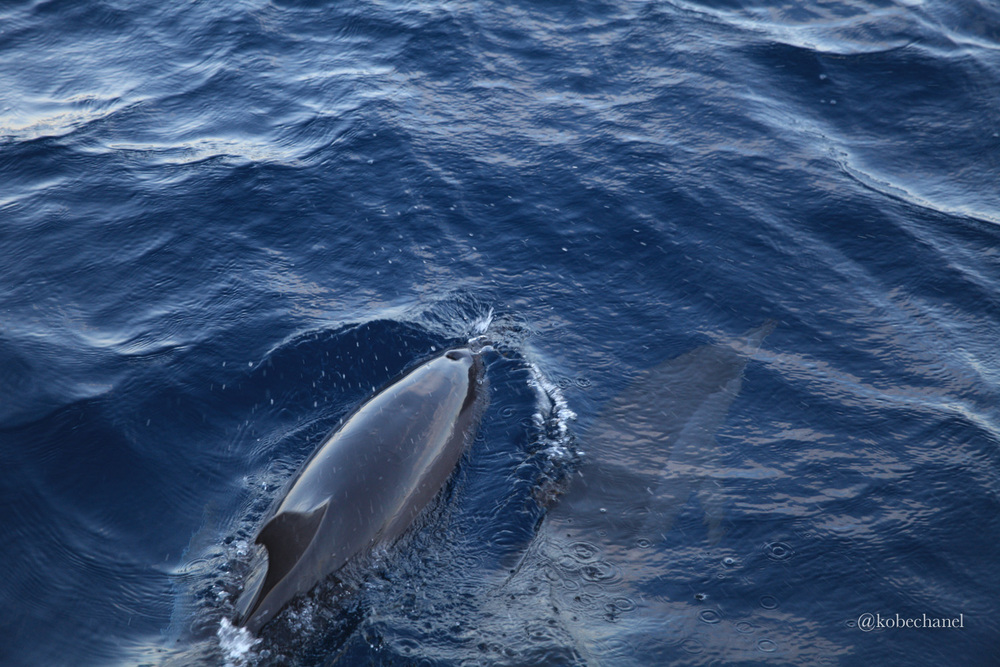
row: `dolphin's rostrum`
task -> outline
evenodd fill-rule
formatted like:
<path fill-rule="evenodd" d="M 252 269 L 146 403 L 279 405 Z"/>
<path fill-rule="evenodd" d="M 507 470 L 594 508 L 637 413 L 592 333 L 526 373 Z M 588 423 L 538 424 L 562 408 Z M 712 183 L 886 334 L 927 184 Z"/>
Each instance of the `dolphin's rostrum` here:
<path fill-rule="evenodd" d="M 236 623 L 255 633 L 269 622 L 296 596 L 307 591 L 358 554 L 378 543 L 388 543 L 400 535 L 447 481 L 477 427 L 488 395 L 482 357 L 468 348 L 452 349 L 414 368 L 367 401 L 319 446 L 302 468 L 257 535 L 256 542 L 267 549 L 266 570 L 262 558 L 249 578 L 237 603 Z"/>

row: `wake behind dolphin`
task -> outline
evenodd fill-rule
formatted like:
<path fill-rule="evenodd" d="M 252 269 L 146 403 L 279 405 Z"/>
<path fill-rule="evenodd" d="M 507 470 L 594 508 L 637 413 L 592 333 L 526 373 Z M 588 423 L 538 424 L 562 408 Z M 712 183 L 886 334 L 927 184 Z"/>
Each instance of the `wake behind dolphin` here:
<path fill-rule="evenodd" d="M 401 535 L 446 482 L 475 432 L 488 399 L 484 365 L 479 352 L 457 347 L 409 371 L 366 402 L 318 447 L 301 469 L 257 535 L 258 559 L 238 601 L 236 623 L 256 634 L 290 602 L 344 566 L 349 560 L 379 544 L 389 543 Z"/>

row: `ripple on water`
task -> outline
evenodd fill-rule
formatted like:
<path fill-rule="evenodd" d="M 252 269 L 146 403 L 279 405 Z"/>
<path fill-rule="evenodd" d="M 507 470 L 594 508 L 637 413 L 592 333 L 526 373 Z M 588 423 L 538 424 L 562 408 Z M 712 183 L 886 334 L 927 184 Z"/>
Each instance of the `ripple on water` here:
<path fill-rule="evenodd" d="M 707 624 L 718 624 L 721 620 L 721 616 L 718 611 L 710 609 L 699 611 L 699 620 Z"/>
<path fill-rule="evenodd" d="M 681 644 L 682 650 L 689 654 L 696 655 L 701 654 L 705 648 L 704 643 L 695 638 L 686 638 Z"/>
<path fill-rule="evenodd" d="M 779 605 L 778 600 L 774 596 L 768 595 L 764 595 L 759 599 L 759 603 L 762 608 L 769 610 L 776 609 Z"/>
<path fill-rule="evenodd" d="M 570 554 L 562 554 L 556 561 L 556 565 L 563 570 L 567 572 L 574 572 L 578 570 L 580 566 L 579 562 Z"/>
<path fill-rule="evenodd" d="M 576 580 L 572 578 L 564 577 L 558 582 L 561 587 L 567 591 L 574 592 L 580 590 L 581 584 Z"/>
<path fill-rule="evenodd" d="M 611 583 L 620 579 L 620 572 L 614 565 L 607 561 L 597 560 L 583 565 L 580 570 L 582 577 L 588 581 L 598 583 Z"/>
<path fill-rule="evenodd" d="M 788 544 L 781 542 L 774 542 L 765 545 L 764 550 L 765 553 L 768 558 L 775 561 L 785 561 L 790 559 L 794 554 L 794 552 Z"/>
<path fill-rule="evenodd" d="M 762 639 L 757 642 L 757 647 L 760 651 L 768 653 L 776 651 L 778 647 L 774 641 L 767 639 Z"/>
<path fill-rule="evenodd" d="M 595 559 L 601 550 L 595 545 L 588 542 L 580 541 L 574 543 L 569 546 L 569 553 L 577 560 L 583 562 L 589 562 Z"/>
<path fill-rule="evenodd" d="M 525 630 L 529 640 L 536 642 L 551 642 L 557 640 L 557 634 L 551 624 L 539 623 L 534 623 L 526 627 Z"/>
<path fill-rule="evenodd" d="M 614 599 L 611 604 L 616 609 L 621 612 L 629 612 L 637 608 L 637 603 L 630 598 L 621 596 Z"/>
<path fill-rule="evenodd" d="M 595 642 L 592 651 L 594 654 L 604 658 L 613 658 L 626 657 L 634 652 L 633 646 L 623 639 L 615 638 L 603 640 Z"/>
<path fill-rule="evenodd" d="M 405 656 L 410 656 L 419 652 L 420 644 L 416 641 L 409 638 L 404 638 L 394 642 L 396 650 L 401 654 Z"/>

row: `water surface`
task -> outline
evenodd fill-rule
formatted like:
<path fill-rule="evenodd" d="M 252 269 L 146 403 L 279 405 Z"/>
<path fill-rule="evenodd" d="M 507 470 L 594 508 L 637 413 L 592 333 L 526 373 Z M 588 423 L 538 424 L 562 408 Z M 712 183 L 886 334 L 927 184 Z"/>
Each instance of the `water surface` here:
<path fill-rule="evenodd" d="M 6 509 L 0 558 L 0 663 L 14 665 L 203 663 L 393 665 L 992 664 L 999 641 L 1000 254 L 1000 11 L 982 0 L 804 0 L 797 2 L 263 2 L 162 4 L 52 1 L 7 3 L 0 12 L 0 498 Z M 477 333 L 486 324 L 500 351 L 490 360 L 492 402 L 477 439 L 418 531 L 359 565 L 350 591 L 319 590 L 249 651 L 223 632 L 256 527 L 291 475 L 342 417 L 398 373 Z M 962 619 L 962 628 L 858 628 L 862 614 Z"/>

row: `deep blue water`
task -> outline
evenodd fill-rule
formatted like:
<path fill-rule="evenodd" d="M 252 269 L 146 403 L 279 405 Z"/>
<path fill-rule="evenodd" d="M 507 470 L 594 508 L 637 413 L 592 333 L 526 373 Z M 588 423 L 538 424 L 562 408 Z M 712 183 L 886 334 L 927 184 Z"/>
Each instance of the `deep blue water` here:
<path fill-rule="evenodd" d="M 1000 9 L 990 0 L 868 0 L 600 2 L 49 2 L 5 2 L 0 9 L 0 576 L 0 665 L 218 664 L 401 665 L 998 664 L 1000 632 Z M 406 538 L 358 563 L 348 592 L 325 586 L 293 608 L 250 650 L 227 625 L 258 524 L 295 470 L 341 418 L 397 374 L 486 328 L 498 351 L 488 356 L 491 400 L 478 435 L 443 494 Z M 858 628 L 866 612 L 884 618 L 962 618 L 959 628 Z"/>

